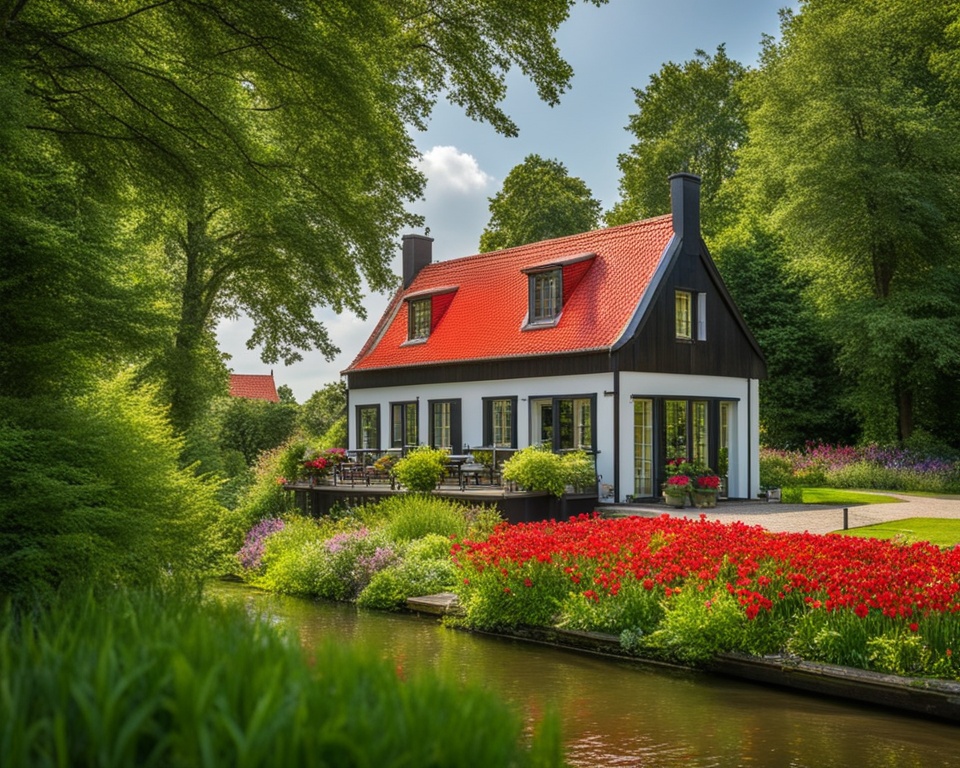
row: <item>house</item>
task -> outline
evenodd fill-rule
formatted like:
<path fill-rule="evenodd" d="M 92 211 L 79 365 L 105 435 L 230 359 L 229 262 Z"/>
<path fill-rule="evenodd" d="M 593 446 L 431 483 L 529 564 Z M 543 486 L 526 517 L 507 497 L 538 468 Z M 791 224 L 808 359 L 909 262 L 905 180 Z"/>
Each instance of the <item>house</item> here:
<path fill-rule="evenodd" d="M 403 282 L 367 342 L 346 371 L 350 449 L 403 449 L 420 444 L 450 448 L 454 454 L 482 447 L 508 449 L 543 443 L 557 451 L 580 448 L 594 453 L 604 498 L 610 501 L 659 498 L 667 460 L 682 455 L 715 468 L 727 459 L 726 490 L 731 498 L 755 498 L 759 490 L 758 381 L 766 375 L 765 359 L 719 275 L 700 234 L 700 177 L 682 172 L 670 177 L 673 213 L 634 223 L 441 262 L 432 262 L 432 239 L 418 234 L 403 237 Z"/>
<path fill-rule="evenodd" d="M 230 374 L 229 389 L 229 396 L 257 400 L 263 400 L 276 403 L 280 401 L 277 391 L 272 370 L 269 374 Z"/>

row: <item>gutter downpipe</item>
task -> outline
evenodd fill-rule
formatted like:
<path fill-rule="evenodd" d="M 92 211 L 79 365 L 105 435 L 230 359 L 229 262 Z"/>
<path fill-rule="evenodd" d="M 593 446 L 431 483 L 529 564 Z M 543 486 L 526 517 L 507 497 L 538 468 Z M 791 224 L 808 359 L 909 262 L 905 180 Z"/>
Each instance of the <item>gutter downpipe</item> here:
<path fill-rule="evenodd" d="M 619 491 L 620 487 L 620 458 L 621 454 L 620 435 L 620 383 L 619 356 L 615 355 L 613 361 L 614 416 L 613 431 L 614 446 L 613 489 L 615 503 L 619 503 L 620 495 Z"/>
<path fill-rule="evenodd" d="M 752 408 L 751 395 L 752 389 L 751 384 L 751 380 L 747 377 L 747 409 L 748 417 L 747 421 L 748 431 L 747 438 L 748 442 L 747 447 L 748 468 L 747 481 L 747 492 L 746 497 L 749 501 L 751 497 L 752 487 L 752 422 Z"/>

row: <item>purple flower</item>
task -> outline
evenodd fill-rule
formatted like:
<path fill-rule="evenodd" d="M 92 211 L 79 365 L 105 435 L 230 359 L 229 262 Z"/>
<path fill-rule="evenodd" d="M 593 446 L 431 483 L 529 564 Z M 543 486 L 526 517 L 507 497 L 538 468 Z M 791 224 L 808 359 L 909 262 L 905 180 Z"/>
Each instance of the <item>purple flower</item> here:
<path fill-rule="evenodd" d="M 277 518 L 266 518 L 253 527 L 246 535 L 244 545 L 237 554 L 241 564 L 245 569 L 254 570 L 260 568 L 265 544 L 268 537 L 284 528 L 284 522 Z"/>

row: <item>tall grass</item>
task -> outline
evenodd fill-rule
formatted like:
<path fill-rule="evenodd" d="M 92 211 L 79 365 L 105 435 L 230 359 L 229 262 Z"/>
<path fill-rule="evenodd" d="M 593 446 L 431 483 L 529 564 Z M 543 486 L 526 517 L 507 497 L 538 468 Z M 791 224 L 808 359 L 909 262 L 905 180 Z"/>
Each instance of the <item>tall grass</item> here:
<path fill-rule="evenodd" d="M 242 609 L 182 596 L 141 593 L 114 593 L 101 600 L 89 597 L 60 603 L 34 616 L 4 613 L 0 642 L 0 754 L 9 766 L 238 766 L 546 766 L 562 764 L 559 734 L 549 718 L 531 740 L 523 738 L 523 719 L 485 691 L 445 682 L 434 675 L 403 679 L 374 651 L 324 643 L 308 660 L 296 642 L 263 620 L 249 618 Z"/>

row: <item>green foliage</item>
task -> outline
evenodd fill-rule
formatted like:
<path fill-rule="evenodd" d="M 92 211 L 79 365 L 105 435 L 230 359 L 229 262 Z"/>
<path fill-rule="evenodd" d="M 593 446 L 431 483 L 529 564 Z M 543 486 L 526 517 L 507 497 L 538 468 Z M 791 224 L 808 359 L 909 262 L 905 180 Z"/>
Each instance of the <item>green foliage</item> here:
<path fill-rule="evenodd" d="M 722 44 L 712 57 L 700 49 L 695 52 L 695 58 L 680 65 L 668 61 L 651 77 L 647 88 L 633 89 L 638 113 L 631 116 L 627 129 L 635 139 L 630 151 L 619 156 L 621 199 L 606 216 L 608 225 L 623 224 L 670 212 L 669 186 L 665 182 L 668 176 L 681 170 L 701 175 L 702 227 L 708 238 L 721 229 L 732 203 L 719 194 L 724 184 L 736 171 L 735 152 L 746 140 L 745 110 L 736 87 L 744 75 L 743 65 L 727 57 Z"/>
<path fill-rule="evenodd" d="M 642 639 L 642 647 L 648 651 L 669 659 L 691 664 L 704 662 L 720 653 L 727 652 L 739 647 L 743 634 L 746 618 L 735 597 L 722 588 L 712 592 L 700 591 L 694 586 L 685 586 L 674 591 L 673 596 L 664 602 L 664 618 L 653 633 Z"/>
<path fill-rule="evenodd" d="M 760 459 L 760 485 L 764 488 L 781 488 L 795 485 L 792 462 L 784 457 L 773 453 L 765 452 Z"/>
<path fill-rule="evenodd" d="M 328 383 L 315 392 L 300 406 L 297 421 L 298 426 L 310 436 L 323 436 L 337 422 L 346 416 L 346 385 L 343 380 Z"/>
<path fill-rule="evenodd" d="M 320 523 L 312 519 L 293 516 L 287 518 L 283 529 L 267 538 L 262 559 L 264 573 L 253 580 L 259 585 L 281 593 L 310 596 L 336 600 L 354 600 L 367 585 L 375 573 L 392 564 L 397 558 L 383 531 L 371 531 L 350 518 L 337 522 L 327 521 Z"/>
<path fill-rule="evenodd" d="M 531 446 L 515 453 L 504 463 L 502 472 L 504 480 L 515 483 L 524 490 L 548 492 L 558 497 L 562 496 L 568 486 L 573 486 L 576 491 L 588 490 L 597 484 L 594 461 L 583 451 L 573 451 L 561 455 L 537 446 Z"/>
<path fill-rule="evenodd" d="M 576 491 L 586 491 L 596 487 L 597 481 L 594 461 L 585 451 L 579 450 L 562 454 L 562 462 L 566 484 L 574 487 Z"/>
<path fill-rule="evenodd" d="M 424 189 L 411 132 L 423 128 L 439 93 L 504 134 L 517 132 L 501 106 L 506 94 L 506 73 L 515 66 L 534 82 L 540 97 L 552 105 L 568 84 L 573 72 L 560 56 L 553 36 L 575 0 L 548 0 L 532 5 L 443 0 L 425 9 L 413 1 L 359 5 L 343 0 L 296 6 L 227 3 L 130 5 L 119 12 L 110 5 L 84 0 L 62 7 L 41 3 L 18 3 L 3 11 L 4 61 L 17 63 L 14 110 L 25 112 L 28 124 L 92 172 L 117 221 L 129 215 L 167 259 L 162 268 L 172 328 L 154 368 L 165 377 L 173 424 L 184 433 L 222 385 L 212 331 L 219 319 L 245 313 L 255 323 L 249 345 L 261 348 L 265 362 L 300 360 L 301 350 L 316 349 L 329 359 L 338 351 L 312 310 L 320 305 L 364 316 L 363 284 L 377 291 L 392 286 L 390 267 L 396 231 L 419 221 L 405 209 Z M 100 324 L 76 326 L 91 334 Z"/>
<path fill-rule="evenodd" d="M 393 473 L 399 483 L 411 491 L 417 493 L 427 493 L 436 488 L 444 475 L 447 452 L 443 450 L 422 446 L 410 452 L 396 463 L 393 469 Z"/>
<path fill-rule="evenodd" d="M 283 488 L 283 480 L 295 477 L 299 460 L 305 449 L 305 442 L 293 440 L 283 447 L 261 454 L 251 473 L 252 481 L 244 484 L 238 492 L 237 503 L 222 512 L 214 529 L 215 535 L 222 543 L 221 549 L 226 555 L 219 566 L 222 573 L 233 573 L 236 569 L 236 562 L 232 555 L 240 549 L 247 532 L 259 521 L 268 518 L 282 518 L 296 511 L 293 494 Z"/>
<path fill-rule="evenodd" d="M 559 497 L 563 495 L 568 480 L 562 457 L 547 450 L 532 445 L 517 452 L 504 463 L 502 471 L 503 480 L 516 483 L 524 490 L 547 492 Z"/>
<path fill-rule="evenodd" d="M 421 495 L 405 495 L 390 497 L 379 503 L 372 513 L 385 519 L 382 524 L 387 535 L 392 541 L 406 542 L 421 538 L 430 534 L 439 534 L 448 538 L 452 536 L 461 537 L 466 534 L 468 525 L 468 510 L 461 505 L 444 499 Z"/>
<path fill-rule="evenodd" d="M 347 432 L 348 422 L 347 418 L 344 416 L 333 422 L 327 430 L 322 435 L 319 441 L 321 445 L 331 448 L 346 448 L 348 445 L 348 436 Z"/>
<path fill-rule="evenodd" d="M 411 542 L 403 551 L 400 562 L 377 572 L 357 598 L 357 604 L 362 607 L 385 610 L 395 610 L 403 608 L 408 597 L 433 594 L 450 590 L 457 579 L 457 571 L 450 558 L 450 538 L 437 534 L 430 534 Z"/>
<path fill-rule="evenodd" d="M 846 442 L 855 437 L 853 413 L 845 402 L 845 388 L 835 361 L 836 351 L 813 304 L 803 296 L 810 282 L 788 269 L 781 238 L 763 230 L 756 224 L 728 228 L 715 238 L 711 245 L 711 251 L 725 282 L 765 356 L 768 377 L 760 382 L 761 441 L 766 446 L 786 448 L 804 445 L 807 441 Z"/>
<path fill-rule="evenodd" d="M 952 439 L 947 430 L 958 423 L 955 405 L 942 397 L 949 381 L 955 382 L 960 358 L 960 295 L 958 234 L 960 191 L 955 181 L 960 170 L 960 102 L 956 97 L 956 70 L 942 67 L 942 61 L 957 58 L 956 13 L 949 3 L 914 3 L 901 0 L 870 0 L 853 4 L 838 0 L 804 4 L 798 14 L 784 14 L 780 39 L 768 38 L 759 69 L 745 80 L 744 96 L 751 109 L 749 141 L 742 151 L 737 183 L 750 214 L 783 235 L 782 246 L 791 268 L 810 281 L 805 297 L 816 310 L 837 349 L 836 361 L 848 388 L 847 405 L 856 412 L 865 439 L 882 442 L 908 439 L 915 425 Z"/>
<path fill-rule="evenodd" d="M 597 228 L 601 206 L 581 179 L 569 176 L 566 167 L 558 160 L 545 160 L 534 153 L 510 171 L 504 180 L 502 189 L 489 201 L 490 219 L 480 237 L 479 252 L 488 252 L 591 230 Z"/>
<path fill-rule="evenodd" d="M 0 697 L 0 749 L 8 765 L 191 766 L 297 766 L 372 765 L 389 767 L 438 765 L 559 766 L 560 740 L 555 730 L 539 728 L 527 739 L 523 719 L 489 692 L 427 674 L 402 681 L 379 650 L 331 641 L 318 644 L 308 660 L 293 636 L 282 634 L 270 620 L 250 617 L 244 607 L 160 594 L 112 594 L 60 603 L 38 615 L 13 616 L 8 609 L 0 622 L 0 679 L 4 679 L 4 695 Z"/>
<path fill-rule="evenodd" d="M 221 451 L 239 451 L 248 466 L 253 464 L 260 453 L 275 448 L 289 439 L 293 432 L 297 415 L 297 405 L 231 397 L 223 399 L 218 405 L 219 427 L 219 440 Z"/>
<path fill-rule="evenodd" d="M 253 582 L 259 586 L 285 594 L 310 596 L 317 593 L 319 583 L 328 576 L 330 570 L 324 551 L 324 542 L 330 532 L 321 529 L 312 519 L 289 515 L 284 522 L 284 528 L 268 537 L 265 544 L 262 558 L 263 574 Z"/>
<path fill-rule="evenodd" d="M 150 389 L 134 388 L 129 374 L 101 382 L 86 395 L 72 400 L 5 399 L 0 416 L 0 583 L 7 594 L 22 595 L 31 592 L 49 592 L 101 579 L 114 583 L 145 583 L 174 574 L 199 574 L 208 570 L 221 552 L 212 530 L 220 509 L 215 498 L 216 486 L 179 467 L 180 442 L 175 439 Z"/>
<path fill-rule="evenodd" d="M 562 604 L 557 626 L 573 629 L 618 634 L 626 627 L 636 634 L 643 635 L 651 633 L 663 618 L 662 594 L 654 589 L 647 589 L 632 576 L 626 575 L 621 579 L 620 588 L 615 596 L 605 592 L 595 596 L 587 596 L 582 592 L 570 592 Z"/>

